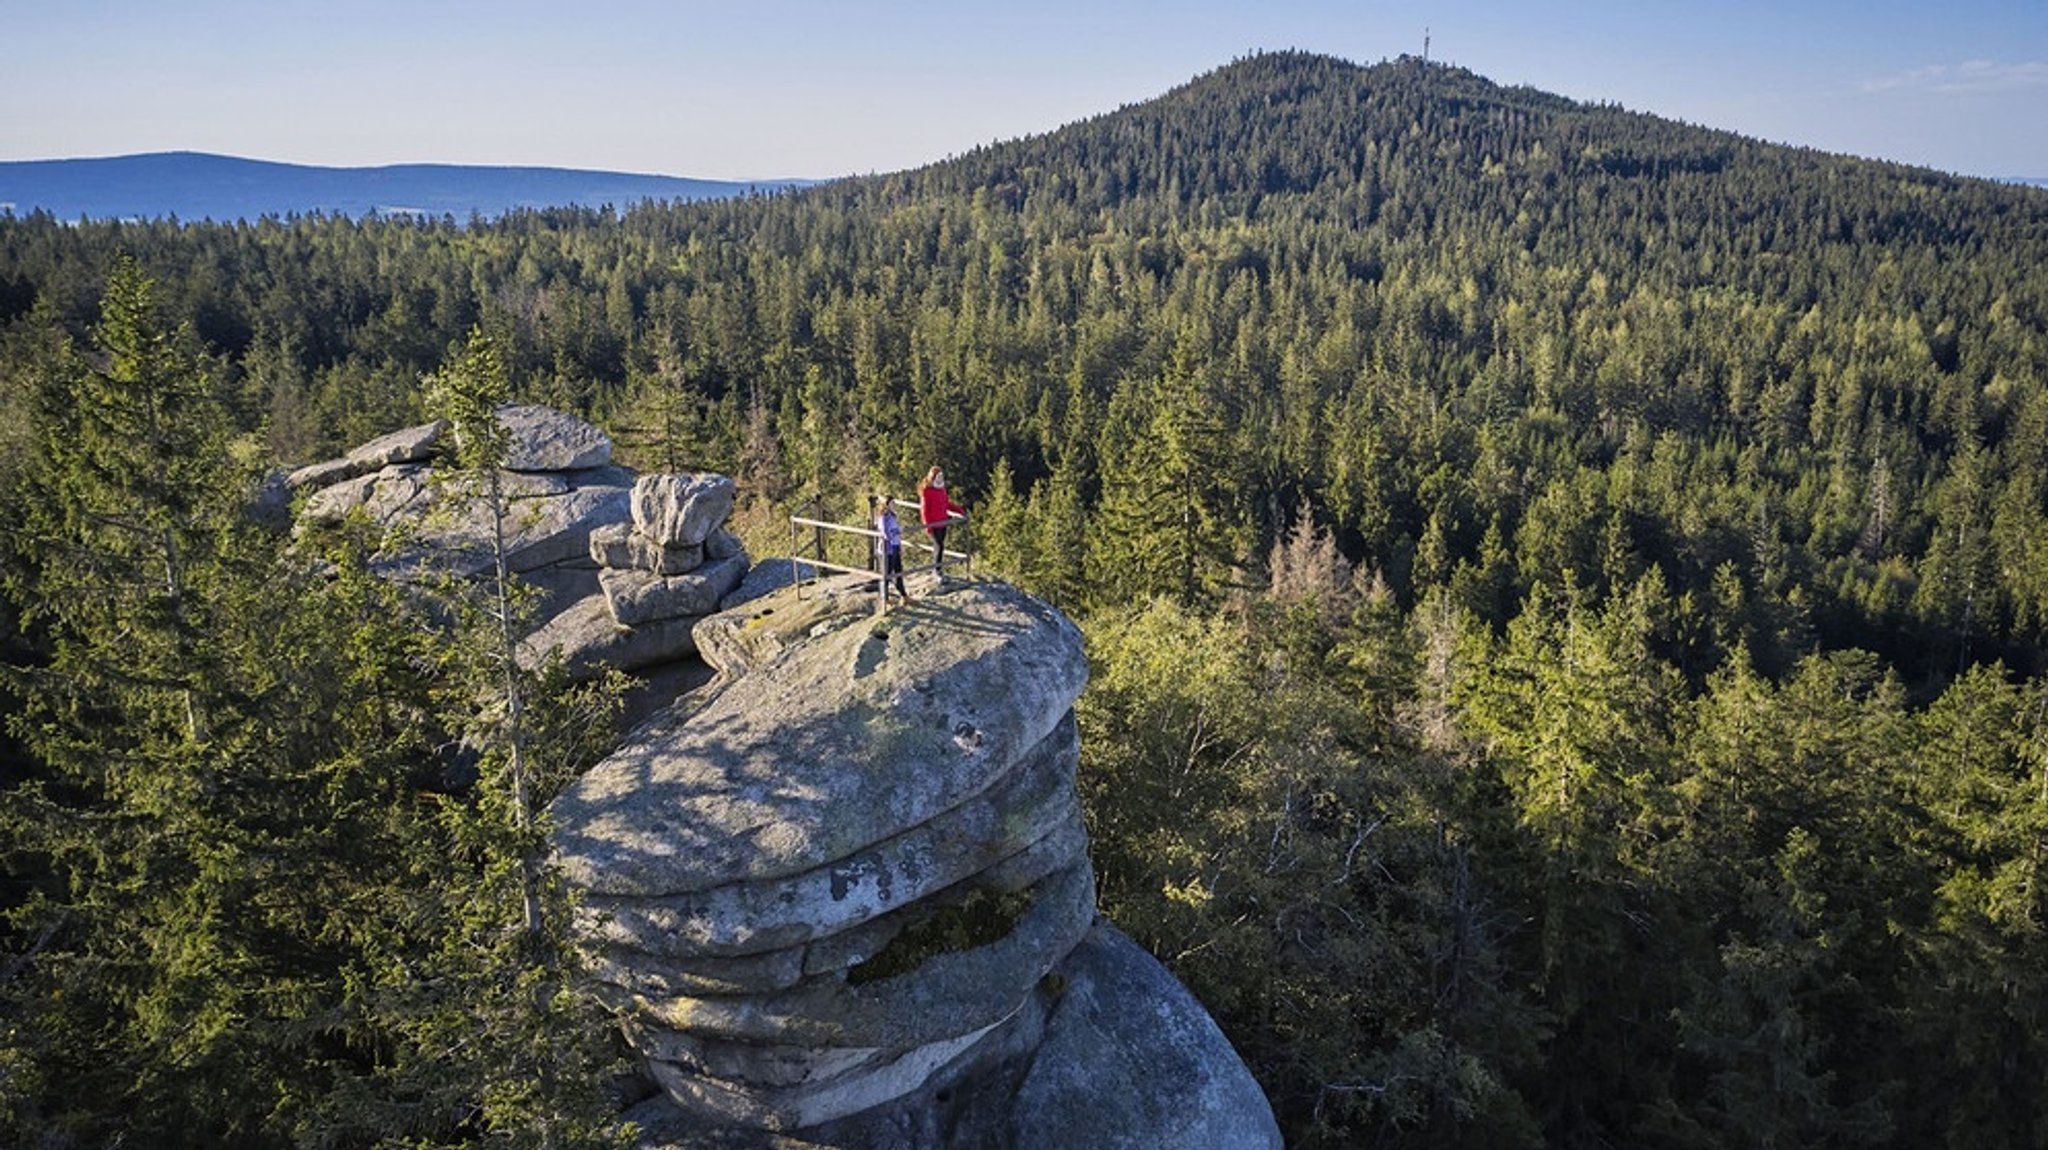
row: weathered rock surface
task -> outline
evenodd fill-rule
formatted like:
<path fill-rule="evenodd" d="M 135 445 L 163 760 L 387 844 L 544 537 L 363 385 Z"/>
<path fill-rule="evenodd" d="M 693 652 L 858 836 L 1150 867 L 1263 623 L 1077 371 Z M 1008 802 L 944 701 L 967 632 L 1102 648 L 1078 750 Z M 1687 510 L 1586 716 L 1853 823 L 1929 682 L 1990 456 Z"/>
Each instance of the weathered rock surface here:
<path fill-rule="evenodd" d="M 424 568 L 470 577 L 489 569 L 496 526 L 488 503 L 474 484 L 451 480 L 435 481 L 429 464 L 405 462 L 320 489 L 306 501 L 300 522 L 317 525 L 338 523 L 357 510 L 395 535 L 379 567 L 396 573 Z M 544 475 L 504 472 L 500 490 L 509 511 L 503 525 L 511 570 L 522 573 L 587 558 L 593 529 L 625 520 L 632 475 L 623 469 L 600 468 Z"/>
<path fill-rule="evenodd" d="M 1078 740 L 1068 718 L 986 792 L 857 852 L 794 875 L 729 882 L 714 888 L 661 896 L 617 898 L 594 891 L 585 902 L 594 938 L 654 954 L 739 955 L 786 948 L 839 932 L 894 908 L 938 892 L 1024 850 L 1075 816 L 1074 777 Z"/>
<path fill-rule="evenodd" d="M 811 979 L 791 990 L 769 994 L 641 999 L 641 1017 L 679 1031 L 733 1045 L 816 1048 L 848 1046 L 901 1051 L 936 1043 L 1001 1021 L 1083 936 L 1094 919 L 1093 873 L 1083 858 L 1024 892 L 1028 905 L 991 941 L 958 952 L 939 948 L 910 970 L 871 983 L 837 972 Z"/>
<path fill-rule="evenodd" d="M 604 596 L 615 621 L 627 626 L 686 616 L 702 617 L 714 613 L 723 597 L 737 587 L 746 570 L 747 562 L 744 553 L 704 564 L 684 575 L 663 576 L 640 570 L 606 569 L 600 578 Z"/>
<path fill-rule="evenodd" d="M 528 667 L 557 656 L 578 677 L 619 669 L 645 673 L 629 702 L 636 726 L 612 755 L 566 789 L 550 809 L 555 858 L 583 895 L 577 921 L 592 976 L 661 1093 L 626 1116 L 643 1126 L 642 1146 L 782 1150 L 1279 1145 L 1269 1109 L 1213 1022 L 1153 959 L 1096 918 L 1094 878 L 1075 781 L 1080 746 L 1072 709 L 1087 673 L 1078 631 L 1052 608 L 1001 583 L 911 578 L 916 600 L 877 617 L 871 580 L 845 576 L 791 587 L 816 573 L 782 560 L 755 569 L 726 523 L 734 500 L 730 479 L 698 474 L 640 476 L 611 464 L 611 441 L 593 426 L 546 408 L 502 407 L 509 463 L 487 480 L 507 514 L 497 521 L 469 478 L 440 472 L 446 426 L 411 427 L 278 479 L 276 493 L 297 495 L 300 531 L 359 517 L 387 530 L 376 565 L 392 578 L 485 572 L 502 530 L 510 567 L 541 593 L 542 614 L 519 648 Z"/>
<path fill-rule="evenodd" d="M 1014 1014 L 914 1090 L 874 1107 L 796 1129 L 770 1129 L 736 1100 L 687 1106 L 668 1094 L 646 1100 L 626 1115 L 642 1127 L 641 1150 L 825 1150 L 975 1147 L 990 1150 L 1209 1150 L 1273 1150 L 1283 1144 L 1266 1098 L 1204 1010 L 1154 958 L 1106 922 L 1099 920 Z M 730 1086 L 691 1084 L 690 1096 L 701 1100 Z M 683 1073 L 672 1067 L 666 1073 L 673 1082 Z"/>
<path fill-rule="evenodd" d="M 285 485 L 288 490 L 295 492 L 303 488 L 310 488 L 316 491 L 341 481 L 358 477 L 375 469 L 348 458 L 340 458 L 307 465 L 293 470 L 286 476 Z"/>
<path fill-rule="evenodd" d="M 702 565 L 705 559 L 705 549 L 701 544 L 670 547 L 637 532 L 631 523 L 609 524 L 591 535 L 590 556 L 595 562 L 609 569 L 624 571 L 639 571 L 661 576 L 683 575 Z"/>
<path fill-rule="evenodd" d="M 1077 629 L 1050 607 L 1000 583 L 956 584 L 884 617 L 873 616 L 866 596 L 854 596 L 805 633 L 803 642 L 783 648 L 771 673 L 740 675 L 695 712 L 644 729 L 565 791 L 555 804 L 556 846 L 569 879 L 595 894 L 655 897 L 796 874 L 852 855 L 958 805 L 989 786 L 1053 729 L 1078 695 L 1087 674 Z M 793 593 L 773 597 L 791 608 L 781 619 L 804 619 Z M 765 615 L 755 631 L 787 633 L 774 615 Z"/>
<path fill-rule="evenodd" d="M 1086 678 L 1078 631 L 1051 608 L 999 582 L 919 582 L 920 598 L 879 617 L 864 579 L 729 595 L 731 607 L 696 623 L 694 640 L 719 677 L 641 724 L 617 751 L 565 791 L 550 811 L 557 862 L 585 895 L 579 922 L 594 974 L 664 1097 L 635 1110 L 645 1146 L 1034 1147 L 1049 1129 L 1011 1104 L 1022 1085 L 1081 1116 L 1094 1104 L 1072 1098 L 1095 1064 L 1122 1076 L 1158 1044 L 1192 1084 L 1117 1083 L 1146 1097 L 1107 1103 L 1119 1123 L 1171 1111 L 1161 1128 L 1193 1139 L 1149 1144 L 1278 1146 L 1270 1110 L 1214 1024 L 1148 955 L 1099 926 L 1074 775 L 1079 740 L 1070 709 Z M 1096 1015 L 1110 993 L 1142 992 L 1115 1026 Z M 1083 1146 L 1139 1145 L 1142 1132 L 1125 1123 Z"/>
<path fill-rule="evenodd" d="M 1016 854 L 977 873 L 973 877 L 920 900 L 802 946 L 736 956 L 678 955 L 619 943 L 597 942 L 591 959 L 607 982 L 653 1000 L 673 996 L 765 993 L 790 989 L 809 977 L 848 971 L 880 956 L 903 931 L 980 898 L 1014 894 L 1027 889 L 1086 854 L 1087 837 L 1077 803 L 1062 802 L 1070 811 L 1051 831 Z M 589 923 L 595 938 L 602 930 Z"/>
<path fill-rule="evenodd" d="M 613 446 L 609 436 L 582 420 L 549 408 L 531 405 L 509 405 L 498 410 L 498 418 L 508 437 L 505 469 L 516 472 L 558 472 L 607 467 L 611 462 Z"/>
<path fill-rule="evenodd" d="M 728 518 L 734 502 L 734 484 L 727 476 L 712 474 L 693 475 L 665 474 L 644 476 L 635 487 L 632 499 L 632 515 L 635 531 L 668 548 L 701 546 Z"/>
<path fill-rule="evenodd" d="M 716 561 L 745 555 L 744 545 L 741 539 L 730 531 L 720 527 L 708 534 L 703 544 L 707 561 Z"/>
<path fill-rule="evenodd" d="M 620 625 L 611 614 L 601 590 L 560 610 L 520 642 L 517 654 L 521 665 L 531 670 L 558 654 L 569 677 L 582 680 L 602 673 L 608 666 L 631 672 L 664 664 L 691 655 L 695 650 L 693 635 L 694 618 L 675 618 L 632 627 Z"/>
<path fill-rule="evenodd" d="M 595 676 L 610 668 L 643 672 L 693 656 L 692 626 L 741 583 L 749 564 L 744 549 L 724 526 L 732 504 L 730 480 L 715 475 L 641 476 L 612 464 L 612 442 L 602 431 L 573 416 L 538 406 L 507 405 L 496 413 L 507 435 L 506 465 L 487 481 L 436 471 L 448 425 L 437 422 L 395 432 L 361 445 L 342 458 L 298 468 L 281 486 L 302 496 L 299 530 L 334 525 L 358 514 L 386 532 L 386 543 L 372 563 L 377 571 L 400 580 L 442 574 L 472 579 L 492 570 L 496 543 L 502 531 L 509 570 L 540 591 L 539 612 L 520 650 L 529 668 L 558 653 L 573 677 Z M 672 509 L 698 538 L 690 547 L 669 549 L 634 531 L 634 493 L 644 484 L 651 490 L 701 493 Z M 485 493 L 500 496 L 506 513 L 499 522 Z M 706 551 L 717 551 L 717 563 L 705 565 Z"/>
<path fill-rule="evenodd" d="M 1156 1147 L 1201 1147 L 1219 1150 L 1259 1150 L 1280 1145 L 1280 1135 L 1266 1098 L 1207 1012 L 1159 962 L 1112 926 L 1102 922 L 1058 967 L 1063 985 L 1012 1109 L 1008 1145 L 1076 1150 L 1149 1150 Z"/>
<path fill-rule="evenodd" d="M 371 470 L 394 464 L 426 462 L 432 458 L 449 426 L 446 421 L 437 421 L 389 433 L 371 440 L 350 451 L 345 458 L 348 463 Z"/>
<path fill-rule="evenodd" d="M 724 612 L 761 598 L 773 592 L 792 585 L 801 578 L 813 578 L 819 573 L 802 562 L 793 562 L 785 557 L 753 564 L 738 587 L 721 601 L 720 610 Z"/>

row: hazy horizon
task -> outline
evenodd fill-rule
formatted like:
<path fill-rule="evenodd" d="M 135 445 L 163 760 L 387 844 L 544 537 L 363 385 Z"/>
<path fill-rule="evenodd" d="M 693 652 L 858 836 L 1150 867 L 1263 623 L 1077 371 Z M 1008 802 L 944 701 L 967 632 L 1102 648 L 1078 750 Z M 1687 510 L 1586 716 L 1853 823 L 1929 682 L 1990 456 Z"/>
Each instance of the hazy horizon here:
<path fill-rule="evenodd" d="M 528 0 L 421 7 L 374 0 L 340 9 L 212 0 L 172 7 L 102 0 L 82 5 L 21 5 L 10 15 L 0 159 L 62 159 L 189 151 L 315 166 L 374 167 L 408 163 L 551 167 L 722 180 L 817 179 L 922 166 L 993 142 L 1038 134 L 1154 96 L 1259 50 L 1303 49 L 1366 64 L 1423 51 L 1508 86 L 1523 85 L 1797 146 L 1989 177 L 2048 176 L 2048 7 L 2014 0 L 1973 0 L 1937 7 L 1886 0 L 1858 5 L 1783 5 L 1753 0 L 1669 10 L 1605 0 L 1536 7 L 1491 0 L 1398 0 L 1366 7 L 1317 0 L 1277 0 L 1254 10 L 1213 1 L 1082 5 L 1063 0 L 1029 8 L 913 3 L 869 11 L 815 0 L 775 0 L 755 6 L 599 0 L 574 12 Z"/>

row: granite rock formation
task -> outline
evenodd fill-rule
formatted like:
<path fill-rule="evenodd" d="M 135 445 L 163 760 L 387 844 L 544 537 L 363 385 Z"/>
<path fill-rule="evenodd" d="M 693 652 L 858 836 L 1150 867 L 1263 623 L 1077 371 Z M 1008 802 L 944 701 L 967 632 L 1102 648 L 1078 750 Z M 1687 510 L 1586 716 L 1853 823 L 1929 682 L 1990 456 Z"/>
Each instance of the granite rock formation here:
<path fill-rule="evenodd" d="M 850 579 L 743 601 L 696 624 L 696 645 L 719 677 L 650 719 L 551 808 L 557 859 L 585 898 L 581 928 L 599 984 L 662 1093 L 633 1112 L 647 1146 L 932 1147 L 1278 1146 L 1278 1134 L 1263 1096 L 1212 1021 L 1156 961 L 1095 916 L 1093 876 L 1073 780 L 1080 749 L 1071 709 L 1087 671 L 1077 629 L 1050 607 L 999 582 L 920 582 L 921 596 L 892 614 L 875 616 L 870 585 Z"/>
<path fill-rule="evenodd" d="M 873 583 L 855 578 L 792 586 L 815 573 L 783 560 L 755 568 L 727 526 L 734 486 L 722 475 L 636 474 L 612 463 L 610 440 L 590 424 L 544 408 L 501 408 L 512 450 L 497 485 L 509 502 L 510 567 L 544 596 L 522 658 L 560 657 L 572 674 L 636 671 L 638 724 L 610 757 L 565 790 L 550 809 L 556 859 L 583 897 L 578 927 L 595 985 L 645 1065 L 649 1096 L 628 1111 L 646 1149 L 1278 1147 L 1279 1136 L 1265 1099 L 1213 1021 L 1157 961 L 1095 914 L 1094 878 L 1074 782 L 1080 748 L 1072 708 L 1087 675 L 1078 631 L 1054 609 L 1002 583 L 910 576 L 918 598 L 889 615 L 874 615 Z M 359 517 L 385 533 L 375 566 L 394 579 L 483 573 L 492 562 L 489 512 L 438 468 L 444 424 L 397 431 L 286 477 L 302 532 Z"/>
<path fill-rule="evenodd" d="M 739 540 L 725 527 L 734 501 L 731 480 L 714 474 L 638 474 L 612 463 L 612 441 L 584 420 L 543 407 L 509 404 L 497 413 L 508 435 L 508 455 L 497 480 L 512 509 L 507 521 L 509 567 L 522 581 L 542 592 L 539 611 L 521 654 L 534 663 L 558 653 L 572 675 L 591 675 L 610 667 L 636 672 L 684 659 L 695 650 L 691 628 L 739 584 L 750 562 Z M 378 570 L 400 580 L 428 573 L 479 575 L 493 564 L 491 513 L 455 479 L 435 473 L 448 425 L 437 421 L 381 436 L 336 459 L 299 468 L 283 484 L 299 505 L 296 521 L 301 530 L 329 526 L 359 514 L 386 533 L 387 542 L 375 561 Z"/>

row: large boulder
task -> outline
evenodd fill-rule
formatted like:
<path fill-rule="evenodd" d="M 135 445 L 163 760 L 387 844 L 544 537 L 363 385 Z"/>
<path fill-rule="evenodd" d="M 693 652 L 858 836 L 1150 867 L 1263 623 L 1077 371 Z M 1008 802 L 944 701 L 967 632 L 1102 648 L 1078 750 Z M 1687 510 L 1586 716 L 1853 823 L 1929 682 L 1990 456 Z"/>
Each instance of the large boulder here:
<path fill-rule="evenodd" d="M 1002 583 L 953 584 L 886 617 L 840 608 L 780 654 L 772 671 L 740 675 L 695 712 L 650 721 L 617 751 L 567 788 L 554 804 L 555 848 L 569 880 L 592 894 L 657 897 L 803 873 L 851 856 L 957 806 L 989 787 L 1060 723 L 1086 679 L 1079 631 L 1054 609 Z"/>
<path fill-rule="evenodd" d="M 541 474 L 500 472 L 498 490 L 507 514 L 497 523 L 486 485 L 475 478 L 438 476 L 424 463 L 396 464 L 319 489 L 307 499 L 299 518 L 304 525 L 335 524 L 358 512 L 390 533 L 391 541 L 378 567 L 399 574 L 423 569 L 471 577 L 491 568 L 496 539 L 502 531 L 510 569 L 521 574 L 556 564 L 587 562 L 592 531 L 626 521 L 633 474 L 619 468 L 604 468 Z"/>
<path fill-rule="evenodd" d="M 336 458 L 299 467 L 286 474 L 284 485 L 287 490 L 294 493 L 308 489 L 317 491 L 341 481 L 356 478 L 376 469 L 349 458 Z"/>
<path fill-rule="evenodd" d="M 425 465 L 403 464 L 359 474 L 318 488 L 305 502 L 300 515 L 302 523 L 321 525 L 338 523 L 359 510 L 378 526 L 391 526 L 408 517 L 422 517 L 429 494 L 429 473 Z"/>
<path fill-rule="evenodd" d="M 1201 1147 L 1216 1150 L 1271 1150 L 1282 1142 L 1267 1099 L 1207 1012 L 1159 962 L 1108 923 L 1100 923 L 1060 966 L 1061 990 L 1011 1112 L 1009 1145 L 1077 1150 L 1151 1150 L 1158 1147 Z"/>
<path fill-rule="evenodd" d="M 525 472 L 572 471 L 607 467 L 612 463 L 613 442 L 603 432 L 581 419 L 549 408 L 531 405 L 508 405 L 498 409 L 497 418 L 507 435 L 506 470 Z"/>
<path fill-rule="evenodd" d="M 349 451 L 344 459 L 349 463 L 368 471 L 391 465 L 429 462 L 438 451 L 440 441 L 450 425 L 444 420 L 437 420 L 429 423 L 389 433 L 371 440 Z"/>
<path fill-rule="evenodd" d="M 409 534 L 384 564 L 401 571 L 422 568 L 468 576 L 483 574 L 493 566 L 496 537 L 502 532 L 508 570 L 522 574 L 557 564 L 587 562 L 590 533 L 603 525 L 617 522 L 626 512 L 627 489 L 608 468 L 586 474 L 572 487 L 563 476 L 548 476 L 546 481 L 505 485 L 506 513 L 502 523 L 495 522 L 491 505 L 459 483 L 414 497 L 401 512 L 414 519 Z"/>
<path fill-rule="evenodd" d="M 642 570 L 606 568 L 600 578 L 606 601 L 616 622 L 628 626 L 686 616 L 702 617 L 714 613 L 723 597 L 737 587 L 746 570 L 746 557 L 742 554 L 706 563 L 685 574 L 665 576 Z"/>
<path fill-rule="evenodd" d="M 735 491 L 731 478 L 715 474 L 669 474 L 643 475 L 635 486 L 632 499 L 632 515 L 635 531 L 668 548 L 700 546 L 727 521 L 733 506 Z"/>

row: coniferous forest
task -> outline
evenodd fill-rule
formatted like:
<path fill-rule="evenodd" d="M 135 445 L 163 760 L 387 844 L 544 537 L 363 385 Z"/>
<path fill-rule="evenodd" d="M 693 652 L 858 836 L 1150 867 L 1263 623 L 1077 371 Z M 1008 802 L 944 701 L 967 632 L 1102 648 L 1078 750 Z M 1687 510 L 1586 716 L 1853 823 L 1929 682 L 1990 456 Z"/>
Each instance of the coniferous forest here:
<path fill-rule="evenodd" d="M 434 221 L 297 217 L 233 224 L 0 218 L 0 632 L 7 670 L 0 962 L 0 1143 L 25 1146 L 454 1144 L 500 1134 L 539 1146 L 601 1142 L 611 1051 L 576 993 L 532 812 L 608 738 L 608 694 L 511 681 L 483 623 L 518 590 L 449 587 L 427 608 L 364 573 L 359 539 L 293 546 L 245 513 L 260 476 L 501 394 L 579 412 L 613 433 L 632 464 L 733 474 L 763 541 L 792 510 L 844 518 L 942 462 L 972 514 L 977 563 L 1055 602 L 1081 622 L 1091 650 L 1080 771 L 1105 911 L 1175 971 L 1219 1018 L 1298 1146 L 2041 1147 L 2048 1130 L 2048 192 L 1800 150 L 1518 88 L 1409 58 L 1369 67 L 1294 52 L 1245 58 L 1152 101 L 921 169 L 739 200 Z"/>

